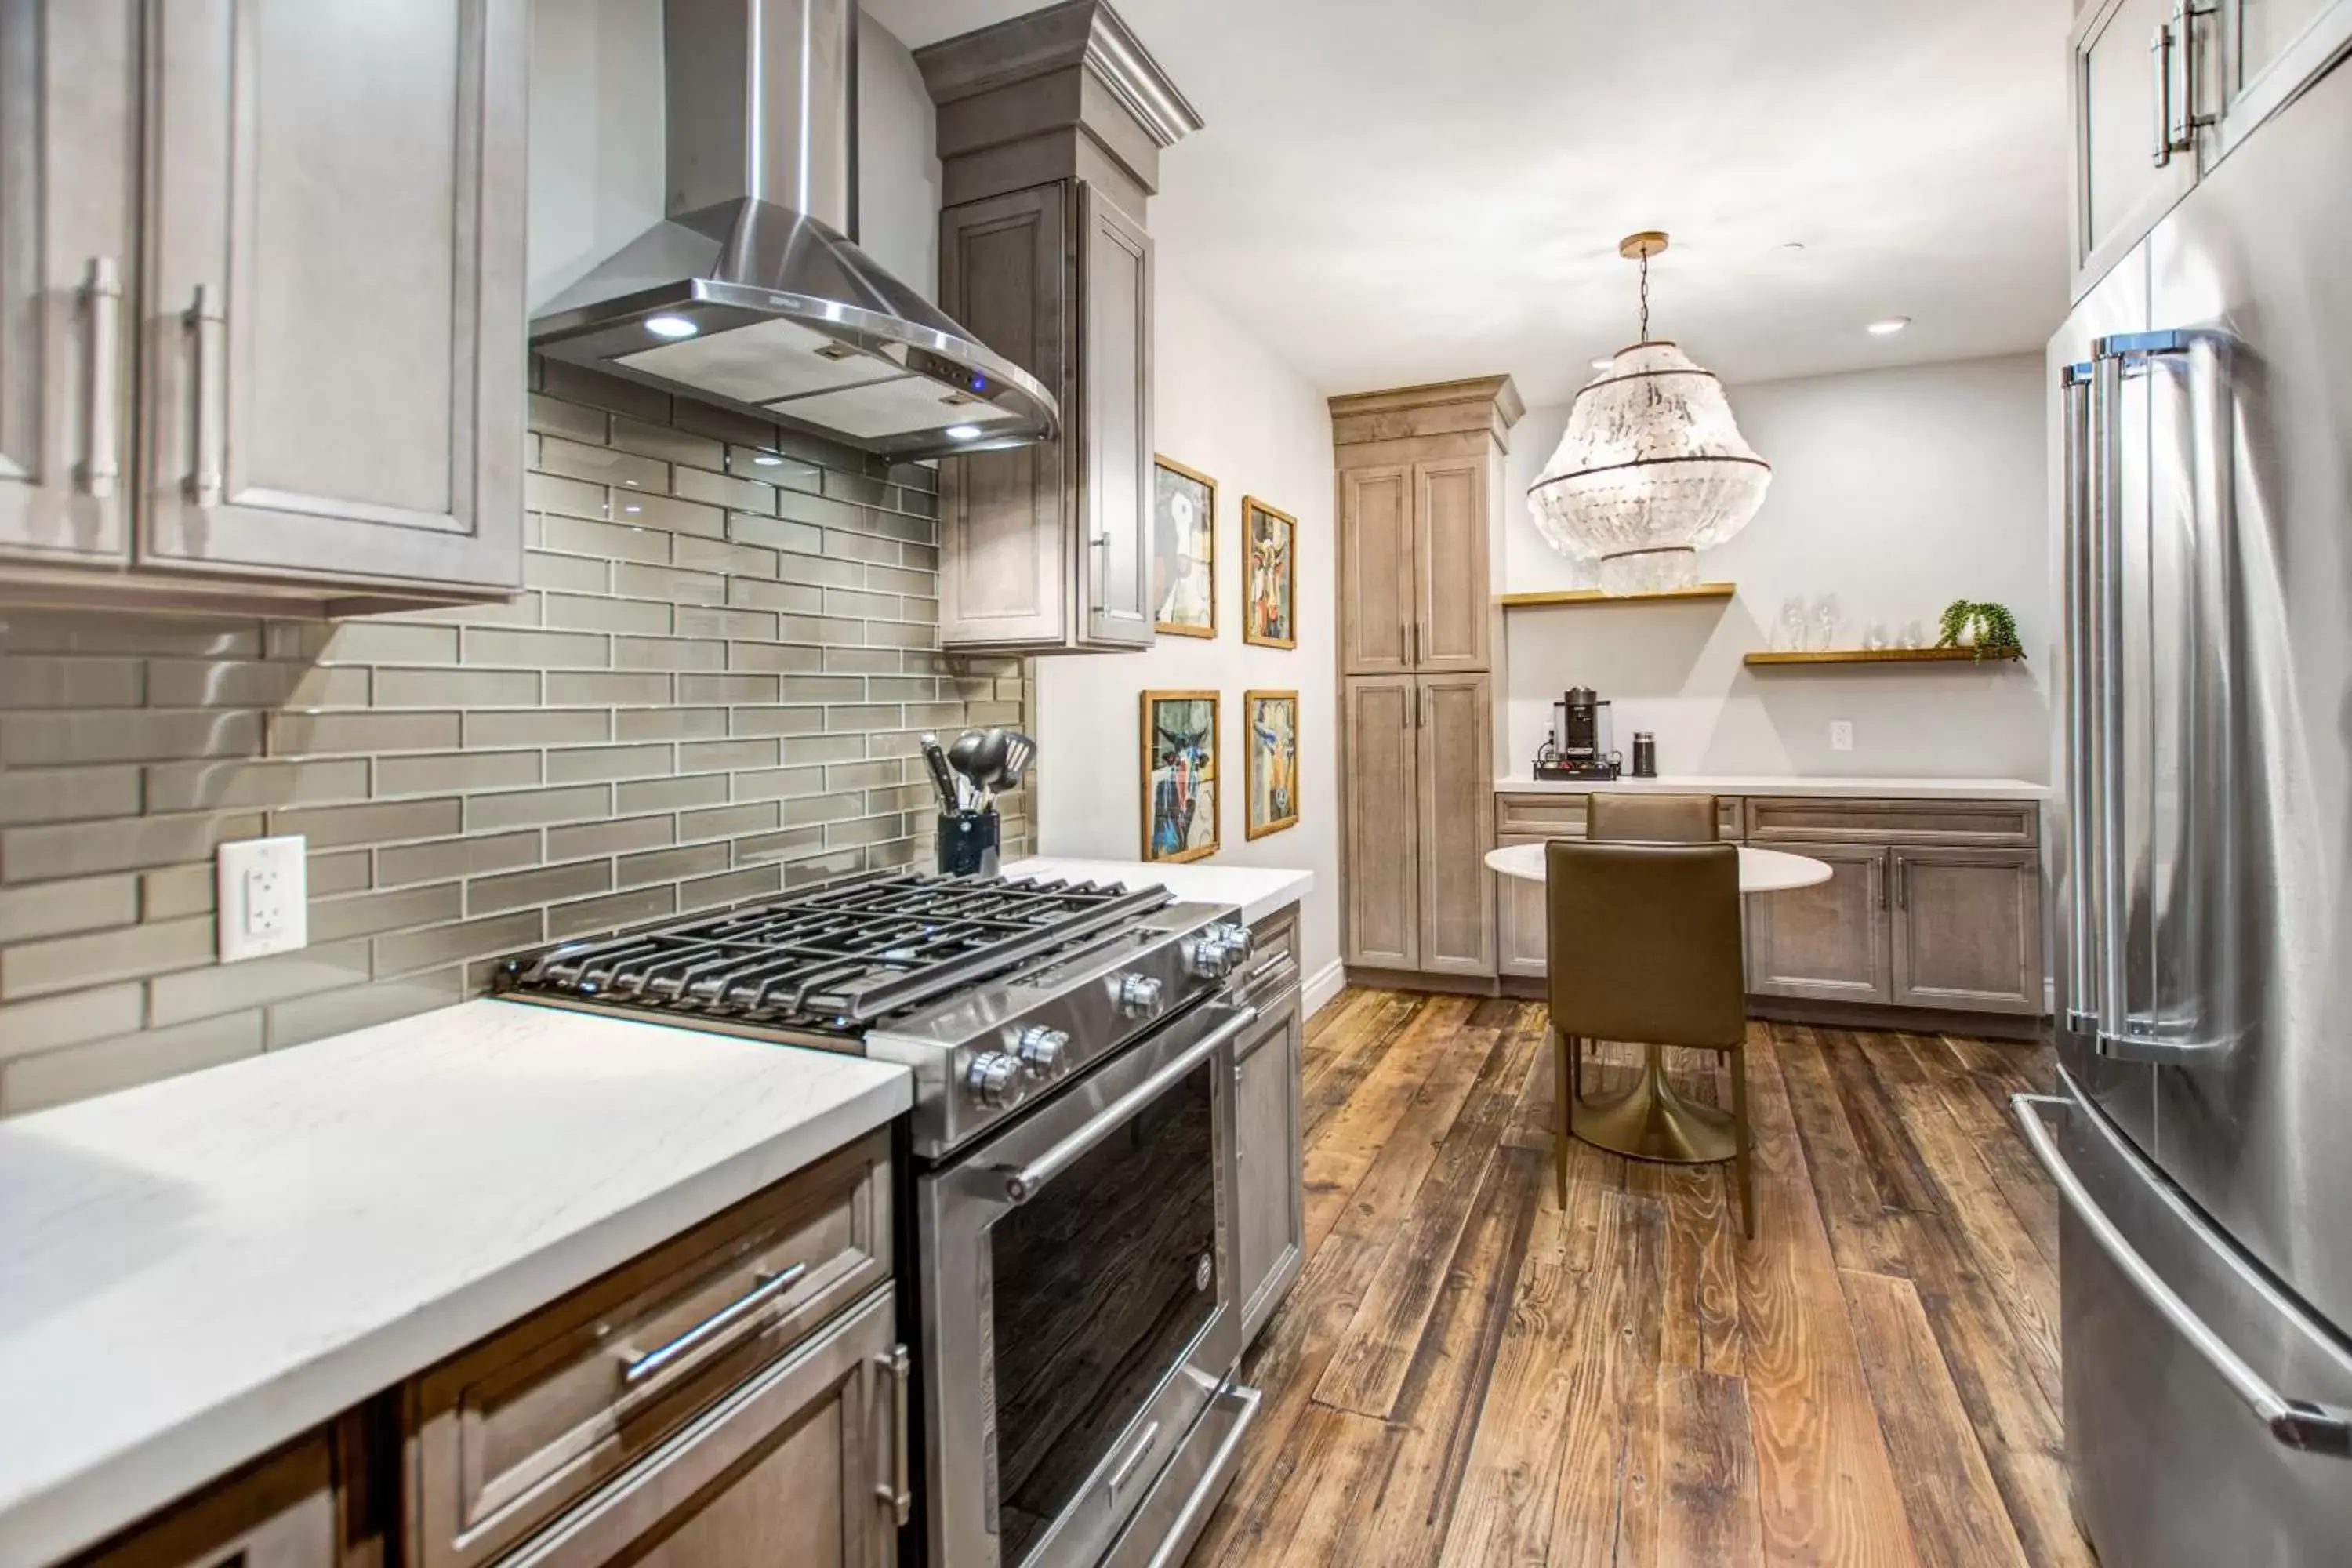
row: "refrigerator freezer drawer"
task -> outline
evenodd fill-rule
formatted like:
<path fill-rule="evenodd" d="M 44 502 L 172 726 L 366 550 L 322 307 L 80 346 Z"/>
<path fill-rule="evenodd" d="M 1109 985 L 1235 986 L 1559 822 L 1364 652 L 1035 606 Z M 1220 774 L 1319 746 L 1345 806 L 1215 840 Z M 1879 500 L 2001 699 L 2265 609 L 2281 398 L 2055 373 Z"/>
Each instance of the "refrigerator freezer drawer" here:
<path fill-rule="evenodd" d="M 2064 1425 L 2077 1515 L 2103 1562 L 2137 1568 L 2291 1568 L 2334 1560 L 2352 1526 L 2352 1458 L 2290 1447 L 2291 1440 L 2334 1441 L 2326 1415 L 2352 1408 L 2352 1356 L 2335 1332 L 2283 1294 L 2151 1168 L 2067 1079 L 2059 1121 L 2038 1150 L 2069 1194 L 2061 1225 Z M 2094 1230 L 2101 1222 L 2162 1281 L 2153 1294 Z M 2281 1406 L 2313 1406 L 2312 1426 L 2299 1431 L 2292 1412 L 2273 1429 L 2254 1391 L 2269 1391 Z M 2207 1331 L 2221 1348 L 2218 1356 L 2196 1342 Z M 2156 1298 L 2168 1289 L 2177 1299 L 2170 1312 Z"/>

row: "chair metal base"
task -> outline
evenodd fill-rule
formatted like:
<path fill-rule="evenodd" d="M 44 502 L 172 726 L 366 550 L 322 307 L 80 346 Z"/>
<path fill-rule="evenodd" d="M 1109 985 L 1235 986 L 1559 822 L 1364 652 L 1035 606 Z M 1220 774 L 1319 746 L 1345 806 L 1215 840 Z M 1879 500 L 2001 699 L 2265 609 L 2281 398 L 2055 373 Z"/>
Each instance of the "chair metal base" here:
<path fill-rule="evenodd" d="M 1731 1161 L 1738 1151 L 1735 1121 L 1728 1112 L 1680 1097 L 1664 1079 L 1662 1068 L 1663 1047 L 1647 1046 L 1642 1076 L 1631 1089 L 1599 1099 L 1573 1096 L 1570 1128 L 1575 1136 L 1593 1145 L 1633 1158 L 1663 1163 L 1709 1163 Z"/>

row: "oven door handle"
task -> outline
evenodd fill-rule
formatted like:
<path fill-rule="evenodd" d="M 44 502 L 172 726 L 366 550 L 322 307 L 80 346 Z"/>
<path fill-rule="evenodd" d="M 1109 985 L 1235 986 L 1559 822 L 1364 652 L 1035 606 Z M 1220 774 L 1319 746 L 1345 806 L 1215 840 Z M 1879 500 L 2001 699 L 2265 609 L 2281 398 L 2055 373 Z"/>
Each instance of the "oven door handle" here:
<path fill-rule="evenodd" d="M 1103 1109 L 1076 1130 L 1021 1167 L 995 1167 L 1003 1176 L 1006 1199 L 1014 1205 L 1025 1203 L 1044 1186 L 1255 1022 L 1260 1015 L 1255 1006 L 1238 1010 L 1137 1086 Z"/>

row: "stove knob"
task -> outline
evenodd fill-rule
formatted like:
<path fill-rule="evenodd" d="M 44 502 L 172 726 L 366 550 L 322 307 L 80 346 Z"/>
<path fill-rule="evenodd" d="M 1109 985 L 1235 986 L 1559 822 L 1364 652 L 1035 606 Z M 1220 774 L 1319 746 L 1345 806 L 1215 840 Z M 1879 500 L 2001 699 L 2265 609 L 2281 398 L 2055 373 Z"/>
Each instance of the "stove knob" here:
<path fill-rule="evenodd" d="M 985 1109 L 1003 1109 L 1018 1103 L 1024 1092 L 1020 1081 L 1024 1066 L 1014 1056 L 989 1051 L 973 1057 L 966 1071 L 966 1086 L 970 1096 Z"/>
<path fill-rule="evenodd" d="M 1043 1081 L 1057 1078 L 1064 1068 L 1064 1058 L 1070 1039 L 1067 1031 L 1039 1024 L 1023 1030 L 1015 1043 L 1015 1054 L 1033 1079 Z"/>
<path fill-rule="evenodd" d="M 1220 939 L 1234 963 L 1244 963 L 1255 955 L 1255 935 L 1247 926 L 1237 923 L 1227 923 L 1211 929 Z"/>
<path fill-rule="evenodd" d="M 1226 975 L 1234 966 L 1234 956 L 1223 938 L 1220 928 L 1212 925 L 1184 945 L 1188 970 L 1196 976 L 1213 979 Z"/>
<path fill-rule="evenodd" d="M 1130 973 L 1119 977 L 1114 997 L 1118 1010 L 1127 1016 L 1137 1017 L 1150 1014 L 1160 1005 L 1162 983 L 1154 976 Z"/>

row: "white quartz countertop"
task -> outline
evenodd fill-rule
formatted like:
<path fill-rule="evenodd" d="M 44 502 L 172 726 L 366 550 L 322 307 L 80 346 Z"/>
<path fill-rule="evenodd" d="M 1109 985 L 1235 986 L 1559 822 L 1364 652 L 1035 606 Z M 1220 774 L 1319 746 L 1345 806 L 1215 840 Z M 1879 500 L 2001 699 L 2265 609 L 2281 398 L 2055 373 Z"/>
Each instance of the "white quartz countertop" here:
<path fill-rule="evenodd" d="M 1496 780 L 1496 792 L 1573 795 L 1598 792 L 1717 794 L 1720 795 L 2013 800 L 2042 801 L 2051 795 L 2050 786 L 2012 778 L 1756 775 L 1663 775 L 1648 778 L 1622 777 L 1614 781 L 1538 781 L 1526 775 Z"/>
<path fill-rule="evenodd" d="M 1118 882 L 1132 887 L 1163 885 L 1180 900 L 1239 905 L 1244 921 L 1255 921 L 1301 900 L 1314 885 L 1310 871 L 1211 864 L 1197 862 L 1170 864 L 1044 857 L 1032 857 L 1001 866 L 1003 875 Z"/>
<path fill-rule="evenodd" d="M 50 1563 L 373 1394 L 890 1120 L 911 1104 L 907 1069 L 853 1057 L 502 1001 L 482 1000 L 0 1124 L 0 1568 Z"/>

